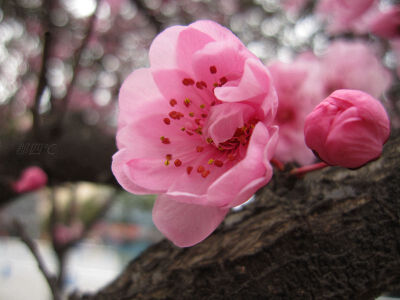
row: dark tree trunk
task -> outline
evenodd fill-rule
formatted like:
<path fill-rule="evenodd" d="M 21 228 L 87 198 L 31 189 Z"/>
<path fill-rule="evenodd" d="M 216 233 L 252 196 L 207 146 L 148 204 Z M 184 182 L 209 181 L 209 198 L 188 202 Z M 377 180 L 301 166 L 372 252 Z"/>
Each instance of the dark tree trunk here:
<path fill-rule="evenodd" d="M 276 174 L 273 181 L 259 193 L 257 200 L 240 211 L 231 213 L 217 231 L 203 242 L 192 248 L 180 249 L 165 240 L 151 247 L 129 265 L 115 281 L 94 295 L 72 295 L 72 299 L 297 299 L 373 299 L 384 292 L 398 288 L 400 284 L 400 138 L 394 138 L 386 145 L 383 158 L 357 170 L 347 170 L 333 167 L 307 175 L 302 179 L 289 178 L 285 173 Z"/>

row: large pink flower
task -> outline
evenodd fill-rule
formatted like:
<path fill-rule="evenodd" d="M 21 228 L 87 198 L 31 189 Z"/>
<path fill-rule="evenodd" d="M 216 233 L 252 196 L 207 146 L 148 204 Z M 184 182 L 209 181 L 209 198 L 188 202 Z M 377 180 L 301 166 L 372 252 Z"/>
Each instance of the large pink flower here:
<path fill-rule="evenodd" d="M 316 152 L 321 159 L 330 165 L 337 165 L 349 168 L 356 168 L 361 166 L 374 159 L 378 158 L 381 154 L 383 144 L 387 141 L 390 133 L 390 125 L 387 113 L 380 102 L 364 92 L 356 90 L 337 90 L 322 102 L 310 113 L 306 119 L 304 130 L 306 143 L 312 150 Z"/>
<path fill-rule="evenodd" d="M 13 190 L 17 193 L 23 193 L 31 191 L 36 190 L 46 185 L 48 179 L 46 173 L 39 167 L 35 166 L 31 166 L 23 170 L 19 179 L 15 182 L 12 185 Z"/>
<path fill-rule="evenodd" d="M 269 66 L 279 100 L 279 105 L 275 121 L 275 124 L 279 126 L 279 139 L 275 154 L 275 158 L 283 162 L 296 162 L 303 165 L 312 163 L 315 159 L 314 155 L 304 142 L 304 122 L 307 115 L 312 111 L 315 106 L 323 100 L 323 84 L 316 84 L 319 80 L 319 60 L 311 53 L 304 53 L 291 63 L 273 62 Z"/>
<path fill-rule="evenodd" d="M 113 158 L 112 170 L 120 184 L 130 192 L 138 194 L 154 193 L 159 194 L 153 209 L 153 221 L 161 232 L 178 246 L 191 246 L 203 240 L 220 224 L 230 207 L 236 206 L 248 200 L 255 191 L 267 183 L 273 174 L 270 163 L 277 139 L 277 129 L 271 125 L 277 111 L 277 98 L 268 71 L 258 59 L 248 51 L 240 41 L 227 29 L 211 21 L 199 21 L 187 26 L 172 26 L 157 36 L 151 46 L 149 55 L 151 68 L 136 70 L 126 79 L 121 89 L 119 99 L 119 128 L 117 134 L 118 151 Z"/>
<path fill-rule="evenodd" d="M 325 96 L 327 96 L 332 92 L 339 89 L 354 89 L 361 90 L 371 95 L 377 99 L 390 87 L 392 79 L 391 74 L 382 64 L 377 58 L 370 45 L 366 43 L 357 41 L 348 41 L 338 40 L 330 45 L 321 59 L 321 78 L 325 86 Z"/>

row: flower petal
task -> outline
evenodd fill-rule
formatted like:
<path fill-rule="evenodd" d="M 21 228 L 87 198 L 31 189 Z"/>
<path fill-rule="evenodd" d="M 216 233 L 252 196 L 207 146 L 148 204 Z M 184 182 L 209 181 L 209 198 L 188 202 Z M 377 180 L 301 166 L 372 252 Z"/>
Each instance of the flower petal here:
<path fill-rule="evenodd" d="M 259 188 L 266 184 L 272 178 L 272 168 L 269 161 L 273 156 L 277 141 L 278 136 L 277 131 L 277 127 L 273 127 L 272 132 L 269 133 L 265 125 L 259 122 L 254 129 L 249 144 L 245 158 L 224 174 L 219 178 L 210 186 L 208 191 L 209 197 L 208 196 L 209 205 L 217 205 L 222 206 L 227 205 L 230 207 L 236 206 L 246 201 Z"/>
<path fill-rule="evenodd" d="M 165 195 L 160 195 L 156 200 L 153 210 L 153 221 L 157 228 L 169 239 L 176 245 L 180 247 L 190 247 L 200 242 L 210 235 L 218 226 L 222 221 L 229 210 L 230 209 L 222 209 L 215 207 L 204 206 L 177 202 Z"/>
<path fill-rule="evenodd" d="M 177 47 L 179 34 L 187 27 L 184 26 L 173 26 L 166 29 L 158 35 L 156 37 L 151 44 L 149 52 L 149 56 L 150 64 L 152 68 L 173 68 L 177 67 Z"/>
<path fill-rule="evenodd" d="M 206 135 L 210 136 L 216 145 L 220 143 L 224 142 L 229 139 L 233 136 L 237 128 L 240 128 L 244 126 L 245 122 L 249 120 L 254 113 L 254 109 L 249 105 L 244 104 L 240 103 L 225 103 L 211 107 L 208 120 L 204 128 Z"/>
<path fill-rule="evenodd" d="M 119 93 L 119 115 L 118 122 L 120 127 L 125 125 L 133 120 L 135 116 L 138 116 L 137 112 L 138 108 L 144 105 L 154 101 L 160 100 L 162 96 L 157 87 L 154 81 L 151 73 L 149 69 L 143 68 L 135 71 L 128 76 L 123 83 Z"/>

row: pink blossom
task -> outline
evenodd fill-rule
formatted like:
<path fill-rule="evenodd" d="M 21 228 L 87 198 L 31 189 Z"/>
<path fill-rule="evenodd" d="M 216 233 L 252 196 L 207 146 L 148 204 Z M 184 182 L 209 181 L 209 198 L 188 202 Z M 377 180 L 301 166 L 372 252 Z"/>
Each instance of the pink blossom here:
<path fill-rule="evenodd" d="M 357 23 L 364 23 L 363 17 L 365 17 L 369 11 L 376 9 L 377 4 L 377 0 L 322 0 L 318 2 L 315 12 L 318 15 L 328 22 L 327 31 L 332 34 L 335 34 L 347 31 L 351 31 L 355 29 L 359 24 Z"/>
<path fill-rule="evenodd" d="M 389 39 L 400 37 L 400 5 L 391 7 L 388 11 L 381 13 L 374 18 L 370 25 L 370 31 L 376 35 Z"/>
<path fill-rule="evenodd" d="M 47 176 L 45 172 L 39 167 L 35 166 L 31 166 L 31 167 L 26 168 L 21 174 L 20 178 L 15 182 L 12 185 L 13 190 L 17 193 L 23 193 L 35 190 L 40 188 L 46 185 L 47 181 Z"/>
<path fill-rule="evenodd" d="M 211 21 L 199 21 L 187 26 L 172 26 L 157 36 L 151 46 L 149 55 L 151 68 L 135 70 L 123 83 L 119 97 L 119 126 L 117 134 L 118 151 L 113 158 L 112 170 L 118 181 L 127 191 L 137 194 L 159 194 L 153 209 L 153 221 L 160 231 L 175 244 L 182 247 L 191 246 L 205 239 L 221 223 L 229 209 L 248 200 L 256 190 L 265 185 L 273 175 L 270 163 L 277 139 L 277 127 L 271 126 L 277 110 L 277 99 L 268 70 L 229 30 Z"/>
<path fill-rule="evenodd" d="M 338 40 L 330 45 L 321 59 L 321 77 L 325 86 L 325 96 L 327 96 L 332 92 L 339 89 L 354 89 L 361 90 L 371 95 L 377 99 L 390 87 L 392 79 L 391 73 L 383 66 L 376 56 L 369 44 L 358 41 L 348 41 Z"/>
<path fill-rule="evenodd" d="M 275 62 L 269 65 L 271 73 L 278 96 L 279 104 L 275 122 L 279 127 L 279 139 L 274 157 L 283 162 L 296 162 L 303 165 L 312 163 L 315 159 L 314 155 L 304 142 L 304 122 L 306 117 L 323 98 L 323 85 L 316 84 L 319 79 L 319 63 L 316 57 L 310 53 L 305 53 L 291 63 L 287 63 Z"/>
<path fill-rule="evenodd" d="M 59 245 L 64 245 L 70 242 L 80 238 L 82 235 L 83 230 L 83 226 L 81 222 L 75 222 L 70 226 L 69 226 L 62 224 L 56 224 L 54 228 L 54 234 L 55 242 Z"/>
<path fill-rule="evenodd" d="M 389 137 L 390 131 L 390 123 L 386 112 L 380 102 L 364 92 L 356 90 L 337 90 L 322 102 L 310 113 L 306 119 L 304 131 L 306 144 L 317 153 L 319 157 L 329 165 L 337 165 L 349 168 L 357 168 L 377 158 L 381 155 L 382 147 Z"/>

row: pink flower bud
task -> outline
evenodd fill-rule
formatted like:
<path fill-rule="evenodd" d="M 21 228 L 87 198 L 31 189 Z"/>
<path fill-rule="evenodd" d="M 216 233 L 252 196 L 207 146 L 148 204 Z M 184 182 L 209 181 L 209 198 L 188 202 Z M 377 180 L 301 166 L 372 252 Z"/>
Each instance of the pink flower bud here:
<path fill-rule="evenodd" d="M 368 162 L 378 158 L 381 154 L 383 144 L 387 141 L 390 133 L 390 123 L 386 112 L 380 102 L 364 92 L 356 90 L 346 90 L 342 89 L 334 92 L 317 106 L 306 118 L 304 130 L 306 144 L 310 148 L 324 161 L 330 165 L 337 165 L 349 168 L 356 168 L 362 166 Z"/>
<path fill-rule="evenodd" d="M 40 167 L 34 166 L 25 169 L 22 173 L 19 179 L 15 182 L 12 185 L 13 190 L 17 193 L 23 193 L 35 190 L 40 188 L 47 184 L 47 175 Z"/>

